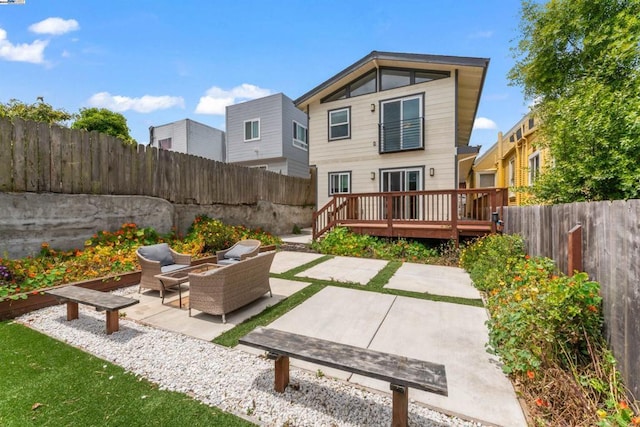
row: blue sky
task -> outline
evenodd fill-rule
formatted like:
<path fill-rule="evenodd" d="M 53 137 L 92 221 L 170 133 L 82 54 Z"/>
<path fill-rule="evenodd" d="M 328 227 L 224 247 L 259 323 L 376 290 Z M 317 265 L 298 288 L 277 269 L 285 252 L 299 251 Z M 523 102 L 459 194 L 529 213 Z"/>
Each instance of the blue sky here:
<path fill-rule="evenodd" d="M 513 63 L 510 49 L 517 36 L 520 2 L 516 0 L 479 1 L 475 0 L 439 1 L 373 0 L 194 1 L 109 0 L 105 1 L 50 0 L 26 0 L 25 5 L 0 5 L 0 102 L 7 103 L 12 97 L 31 104 L 41 95 L 50 105 L 75 113 L 82 107 L 104 107 L 121 113 L 126 117 L 133 137 L 140 143 L 148 143 L 148 128 L 187 117 L 224 130 L 224 105 L 280 92 L 295 99 L 374 50 L 383 51 L 491 58 L 471 143 L 486 148 L 496 141 L 498 130 L 506 132 L 527 113 L 527 104 L 520 88 L 510 86 L 506 76 Z"/>

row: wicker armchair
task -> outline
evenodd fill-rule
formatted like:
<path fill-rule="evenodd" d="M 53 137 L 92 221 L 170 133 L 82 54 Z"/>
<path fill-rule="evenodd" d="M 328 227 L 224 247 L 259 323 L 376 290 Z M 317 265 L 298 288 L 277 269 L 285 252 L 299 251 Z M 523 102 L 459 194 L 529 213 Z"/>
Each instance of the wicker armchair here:
<path fill-rule="evenodd" d="M 141 269 L 141 279 L 139 291 L 143 288 L 160 291 L 160 296 L 163 296 L 163 287 L 159 280 L 155 278 L 156 275 L 173 271 L 190 266 L 191 262 L 191 255 L 178 253 L 169 247 L 165 242 L 161 244 L 144 246 L 137 249 L 136 253 Z"/>
<path fill-rule="evenodd" d="M 222 316 L 222 322 L 226 323 L 226 314 L 258 299 L 268 292 L 272 296 L 269 280 L 269 271 L 275 255 L 275 251 L 250 257 L 238 262 L 200 273 L 189 273 L 189 316 L 191 316 L 191 310 L 195 309 L 210 314 Z"/>
<path fill-rule="evenodd" d="M 223 265 L 227 265 L 235 263 L 257 255 L 260 251 L 261 242 L 259 240 L 251 239 L 247 239 L 236 242 L 234 245 L 227 249 L 215 252 L 217 259 L 216 264 Z"/>

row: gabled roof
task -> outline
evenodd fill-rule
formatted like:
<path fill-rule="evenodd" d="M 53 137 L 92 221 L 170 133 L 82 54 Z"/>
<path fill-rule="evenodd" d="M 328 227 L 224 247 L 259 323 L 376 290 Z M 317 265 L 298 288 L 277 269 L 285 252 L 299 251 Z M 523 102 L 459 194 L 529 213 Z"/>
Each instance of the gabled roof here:
<path fill-rule="evenodd" d="M 297 107 L 304 110 L 306 106 L 326 96 L 351 81 L 375 68 L 384 67 L 396 67 L 431 70 L 458 71 L 457 100 L 458 131 L 457 140 L 460 147 L 468 144 L 489 62 L 489 58 L 482 58 L 403 53 L 371 51 L 372 52 L 298 98 L 294 102 Z"/>

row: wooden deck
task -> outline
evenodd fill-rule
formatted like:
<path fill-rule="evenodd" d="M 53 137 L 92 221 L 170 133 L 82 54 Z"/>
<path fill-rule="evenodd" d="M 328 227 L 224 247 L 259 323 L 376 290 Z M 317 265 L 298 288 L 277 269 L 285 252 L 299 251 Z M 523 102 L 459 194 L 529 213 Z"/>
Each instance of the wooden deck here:
<path fill-rule="evenodd" d="M 385 237 L 425 238 L 458 240 L 462 237 L 486 235 L 497 231 L 494 213 L 497 213 L 497 218 L 502 218 L 502 207 L 507 205 L 507 189 L 491 188 L 487 189 L 469 189 L 428 191 L 345 194 L 336 196 L 321 209 L 314 214 L 313 229 L 313 238 L 316 239 L 336 226 L 348 227 L 356 233 Z"/>

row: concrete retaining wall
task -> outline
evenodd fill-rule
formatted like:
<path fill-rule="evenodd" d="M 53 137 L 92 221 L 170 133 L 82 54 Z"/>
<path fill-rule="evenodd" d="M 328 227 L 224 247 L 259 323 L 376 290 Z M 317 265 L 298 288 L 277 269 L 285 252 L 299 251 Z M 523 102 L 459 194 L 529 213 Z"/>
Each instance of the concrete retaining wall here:
<path fill-rule="evenodd" d="M 255 205 L 175 205 L 163 199 L 144 196 L 74 195 L 47 193 L 0 193 L 0 257 L 17 258 L 38 254 L 42 242 L 48 242 L 52 248 L 65 249 L 82 248 L 86 240 L 100 230 L 116 230 L 124 223 L 132 222 L 141 227 L 152 227 L 160 233 L 168 233 L 175 224 L 179 233 L 184 234 L 197 214 L 204 214 L 232 225 L 244 225 L 250 228 L 261 228 L 274 234 L 289 234 L 295 224 L 302 228 L 310 226 L 313 208 L 309 207 L 276 205 L 262 200 Z"/>

